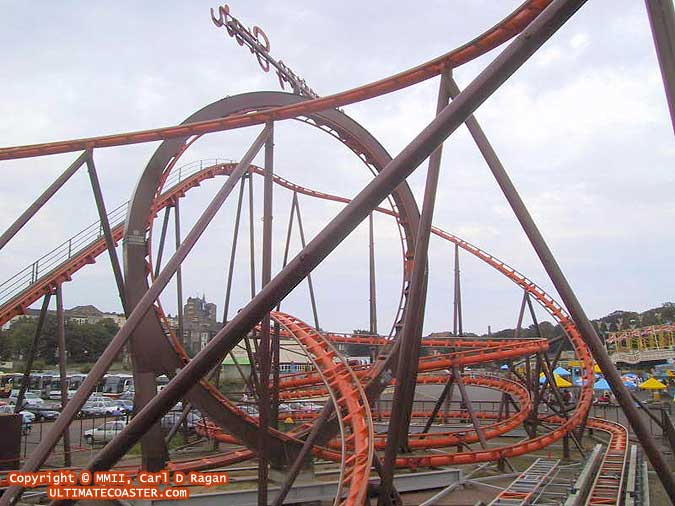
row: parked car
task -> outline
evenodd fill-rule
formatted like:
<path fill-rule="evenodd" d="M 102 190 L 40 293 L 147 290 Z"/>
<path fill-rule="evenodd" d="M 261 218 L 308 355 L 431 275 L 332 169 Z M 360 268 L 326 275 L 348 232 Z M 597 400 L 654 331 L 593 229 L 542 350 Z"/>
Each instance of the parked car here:
<path fill-rule="evenodd" d="M 123 430 L 126 425 L 126 422 L 121 420 L 115 420 L 103 424 L 96 428 L 85 431 L 84 438 L 87 443 L 92 445 L 99 442 L 110 442 L 117 434 Z"/>
<path fill-rule="evenodd" d="M 36 421 L 48 421 L 55 420 L 61 413 L 58 411 L 47 408 L 42 408 L 40 409 L 32 409 L 31 411 L 35 416 Z"/>
<path fill-rule="evenodd" d="M 163 416 L 160 423 L 162 429 L 167 431 L 171 429 L 180 418 L 182 413 L 180 412 L 172 411 Z M 202 418 L 201 414 L 196 410 L 192 410 L 187 414 L 186 418 L 186 422 L 188 429 L 192 431 Z"/>
<path fill-rule="evenodd" d="M 37 394 L 33 392 L 25 392 L 23 400 L 22 408 L 38 408 L 44 406 L 45 401 Z M 16 405 L 18 398 L 18 393 L 10 395 L 8 399 L 10 405 Z"/>
<path fill-rule="evenodd" d="M 115 403 L 115 402 L 109 399 L 105 399 L 101 400 L 87 401 L 83 406 L 80 411 L 81 416 L 121 416 L 123 412 Z"/>
<path fill-rule="evenodd" d="M 123 399 L 119 399 L 114 401 L 113 401 L 123 414 L 131 414 L 133 411 L 133 401 Z"/>

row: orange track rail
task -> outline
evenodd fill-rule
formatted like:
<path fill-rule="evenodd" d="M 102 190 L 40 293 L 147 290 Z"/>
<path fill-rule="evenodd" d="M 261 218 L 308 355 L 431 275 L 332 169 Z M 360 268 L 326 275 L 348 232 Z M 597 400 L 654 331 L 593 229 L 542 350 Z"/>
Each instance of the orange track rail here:
<path fill-rule="evenodd" d="M 622 504 L 622 493 L 625 468 L 628 457 L 628 433 L 625 427 L 617 423 L 602 419 L 590 418 L 588 427 L 605 431 L 609 433 L 611 438 L 607 449 L 586 502 L 587 506 L 612 505 L 617 506 Z"/>
<path fill-rule="evenodd" d="M 272 318 L 288 331 L 311 355 L 314 363 L 326 384 L 334 404 L 342 432 L 342 445 L 340 485 L 337 494 L 340 504 L 362 505 L 365 499 L 373 454 L 373 429 L 369 403 L 360 382 L 345 360 L 319 332 L 295 317 L 279 312 L 272 312 Z M 341 489 L 349 486 L 348 492 L 343 499 Z"/>
<path fill-rule="evenodd" d="M 592 393 L 587 380 L 587 386 L 583 389 L 577 409 L 568 420 L 553 432 L 527 442 L 487 451 L 468 452 L 429 456 L 408 456 L 397 459 L 397 466 L 443 465 L 485 461 L 526 453 L 543 447 L 560 438 L 579 424 L 590 406 Z M 592 364 L 588 350 L 566 312 L 538 286 L 518 272 L 489 254 L 455 236 L 437 228 L 433 228 L 433 233 L 453 243 L 489 264 L 531 294 L 561 325 L 568 335 L 579 357 L 584 364 L 586 375 L 590 374 Z M 454 346 L 465 346 L 482 347 L 477 351 L 465 351 L 438 357 L 425 357 L 423 361 L 435 362 L 428 369 L 446 368 L 452 365 L 451 355 L 461 363 L 467 364 L 474 359 L 478 361 L 497 360 L 517 355 L 512 342 L 505 344 L 496 340 L 485 341 L 456 338 L 441 341 L 445 343 L 452 342 Z M 28 293 L 22 295 L 22 300 L 37 298 L 56 283 L 70 278 L 70 274 L 93 260 L 95 251 L 98 255 L 106 249 L 102 241 L 96 242 L 40 280 Z M 228 174 L 236 164 L 219 164 L 196 173 L 161 195 L 155 209 L 158 211 L 186 193 L 191 188 L 199 185 L 201 181 L 222 174 Z M 306 189 L 275 176 L 275 182 L 300 193 L 338 202 L 348 202 L 348 199 Z M 225 408 L 250 421 L 256 421 L 236 407 L 207 382 L 202 383 L 219 399 Z M 520 355 L 534 352 L 543 344 L 536 340 L 523 340 Z M 333 340 L 350 339 L 358 340 L 367 339 L 376 344 L 387 344 L 381 338 L 367 337 L 347 338 L 334 334 Z M 327 458 L 339 459 L 339 455 L 326 448 L 320 448 L 315 451 Z M 184 353 L 174 336 L 169 336 L 185 362 L 190 359 Z M 273 431 L 278 438 L 293 439 L 292 433 L 285 434 Z M 26 303 L 13 305 L 9 310 L 19 311 L 26 307 Z M 378 211 L 396 217 L 395 212 L 378 207 Z M 359 374 L 364 381 L 368 381 L 373 370 L 368 370 L 365 375 Z M 122 236 L 122 230 L 115 229 L 116 241 Z M 433 379 L 420 376 L 420 382 Z M 252 167 L 252 172 L 261 172 L 260 168 Z M 522 350 L 526 346 L 535 346 L 532 350 Z M 3 306 L 1 315 L 8 309 Z M 157 311 L 161 314 L 161 309 L 156 307 Z M 493 432 L 490 437 L 497 435 Z M 427 367 L 427 363 L 420 366 Z"/>
<path fill-rule="evenodd" d="M 496 25 L 469 42 L 439 57 L 403 72 L 363 86 L 328 96 L 293 105 L 273 108 L 261 111 L 234 115 L 228 117 L 175 126 L 74 140 L 61 141 L 0 149 L 0 160 L 40 156 L 81 150 L 148 142 L 186 136 L 198 135 L 298 117 L 328 109 L 336 108 L 387 94 L 421 82 L 438 75 L 448 69 L 455 68 L 469 62 L 508 41 L 527 27 L 531 21 L 537 17 L 550 2 L 550 0 L 528 0 Z"/>
<path fill-rule="evenodd" d="M 419 359 L 418 369 L 420 373 L 470 365 L 515 358 L 548 350 L 548 342 L 545 338 L 512 342 L 511 341 L 475 350 L 458 352 L 446 354 L 426 356 Z M 299 387 L 318 384 L 320 379 L 316 372 L 298 373 L 283 376 L 280 386 L 280 390 L 295 390 L 284 394 L 283 398 L 289 399 L 294 398 L 303 398 L 303 391 L 298 390 Z M 369 372 L 367 366 L 359 366 L 354 372 L 359 378 L 365 378 Z M 313 389 L 308 396 L 325 395 L 325 390 L 321 393 L 316 394 Z"/>

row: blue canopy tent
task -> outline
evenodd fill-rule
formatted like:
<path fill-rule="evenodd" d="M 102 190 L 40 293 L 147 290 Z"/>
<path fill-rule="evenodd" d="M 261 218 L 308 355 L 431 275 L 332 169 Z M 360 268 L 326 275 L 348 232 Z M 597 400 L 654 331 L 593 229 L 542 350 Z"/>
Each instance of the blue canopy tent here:
<path fill-rule="evenodd" d="M 558 374 L 560 376 L 571 376 L 571 372 L 559 366 L 554 371 L 553 370 L 554 374 Z"/>
<path fill-rule="evenodd" d="M 611 389 L 606 379 L 602 378 L 595 382 L 594 386 L 593 384 L 593 389 L 596 390 L 611 390 Z"/>

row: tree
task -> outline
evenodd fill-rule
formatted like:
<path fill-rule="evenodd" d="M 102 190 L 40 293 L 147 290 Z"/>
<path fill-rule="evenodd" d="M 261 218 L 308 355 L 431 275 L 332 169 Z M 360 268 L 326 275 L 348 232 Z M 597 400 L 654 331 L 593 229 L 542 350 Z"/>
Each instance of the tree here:
<path fill-rule="evenodd" d="M 99 358 L 105 348 L 119 329 L 113 320 L 105 319 L 93 324 L 79 324 L 68 320 L 65 325 L 65 336 L 69 362 L 90 362 Z M 9 330 L 0 333 L 0 356 L 3 360 L 18 359 L 25 359 L 32 345 L 37 325 L 37 319 L 25 317 L 14 321 Z M 57 339 L 57 326 L 56 317 L 52 314 L 48 314 L 41 334 L 39 339 L 35 357 L 49 364 L 56 364 L 58 360 Z"/>

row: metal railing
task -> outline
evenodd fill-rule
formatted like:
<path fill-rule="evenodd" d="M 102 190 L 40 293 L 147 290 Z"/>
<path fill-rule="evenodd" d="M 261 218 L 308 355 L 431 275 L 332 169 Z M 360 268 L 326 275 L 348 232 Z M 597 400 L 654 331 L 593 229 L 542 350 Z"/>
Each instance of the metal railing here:
<path fill-rule="evenodd" d="M 21 270 L 0 284 L 0 306 L 3 306 L 52 271 L 83 251 L 95 242 L 103 237 L 103 229 L 99 220 L 91 224 Z M 215 158 L 196 161 L 173 169 L 164 183 L 165 192 L 171 189 L 190 177 L 206 168 L 223 163 L 235 163 L 231 160 Z M 129 202 L 127 200 L 107 214 L 111 229 L 123 224 L 125 219 Z"/>

